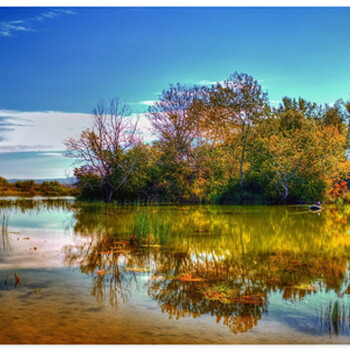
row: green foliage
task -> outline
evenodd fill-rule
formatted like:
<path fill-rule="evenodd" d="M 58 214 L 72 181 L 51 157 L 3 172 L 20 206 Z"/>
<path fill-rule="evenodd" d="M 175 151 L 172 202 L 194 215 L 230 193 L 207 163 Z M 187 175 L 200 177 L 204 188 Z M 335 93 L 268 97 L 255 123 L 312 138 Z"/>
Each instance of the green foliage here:
<path fill-rule="evenodd" d="M 36 183 L 32 180 L 18 181 L 14 183 L 10 183 L 5 179 L 0 177 L 0 195 L 10 195 L 32 196 L 36 195 L 51 196 L 58 196 L 77 195 L 78 191 L 67 185 L 63 185 L 57 181 L 45 181 L 41 184 Z"/>
<path fill-rule="evenodd" d="M 137 242 L 140 243 L 144 240 L 150 235 L 150 231 L 151 227 L 149 215 L 145 212 L 141 212 L 136 215 L 133 223 L 131 233 L 132 231 L 132 236 L 136 237 Z"/>
<path fill-rule="evenodd" d="M 23 191 L 28 192 L 34 188 L 34 181 L 32 180 L 28 180 L 24 181 L 17 181 L 15 184 L 15 186 L 19 189 Z"/>
<path fill-rule="evenodd" d="M 69 188 L 66 187 L 57 181 L 45 181 L 41 184 L 40 189 L 41 194 L 46 195 L 52 196 L 59 195 L 68 195 L 70 192 Z"/>
<path fill-rule="evenodd" d="M 101 178 L 97 175 L 86 172 L 84 168 L 75 169 L 75 176 L 77 180 L 76 185 L 79 189 L 80 193 L 79 197 L 84 200 L 97 200 L 102 199 L 101 188 Z"/>
<path fill-rule="evenodd" d="M 0 178 L 0 187 L 7 187 L 9 184 L 7 180 L 5 178 L 1 177 Z"/>
<path fill-rule="evenodd" d="M 231 179 L 222 189 L 219 198 L 218 202 L 225 204 L 266 204 L 267 202 L 263 195 L 262 189 L 258 183 L 250 181 L 251 180 L 246 181 L 243 188 L 239 185 L 238 179 Z"/>
<path fill-rule="evenodd" d="M 25 181 L 17 181 L 15 184 L 15 186 L 19 191 L 24 192 L 30 195 L 30 196 L 34 196 L 36 193 L 34 180 L 27 180 Z"/>
<path fill-rule="evenodd" d="M 155 245 L 160 244 L 164 244 L 168 241 L 169 233 L 171 229 L 171 221 L 157 215 L 151 216 L 148 212 L 142 211 L 135 215 L 132 225 L 131 231 L 132 235 L 132 240 L 134 240 L 139 244 Z"/>

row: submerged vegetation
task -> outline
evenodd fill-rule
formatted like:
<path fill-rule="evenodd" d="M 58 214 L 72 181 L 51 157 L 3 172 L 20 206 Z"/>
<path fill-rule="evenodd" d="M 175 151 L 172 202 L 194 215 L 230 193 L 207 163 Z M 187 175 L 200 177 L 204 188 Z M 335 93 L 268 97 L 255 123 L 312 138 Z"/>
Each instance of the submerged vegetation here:
<path fill-rule="evenodd" d="M 66 140 L 67 155 L 81 161 L 83 166 L 75 169 L 76 184 L 81 192 L 81 198 L 86 200 L 125 201 L 209 203 L 305 203 L 318 200 L 329 201 L 341 200 L 347 202 L 347 182 L 350 166 L 345 154 L 349 146 L 349 128 L 350 102 L 339 100 L 331 105 L 318 105 L 302 98 L 296 99 L 284 97 L 277 107 L 270 105 L 267 94 L 257 80 L 247 74 L 235 72 L 222 82 L 208 86 L 195 86 L 171 85 L 159 95 L 158 99 L 149 109 L 148 115 L 155 141 L 151 144 L 142 142 L 136 123 L 131 123 L 127 116 L 130 109 L 116 98 L 108 103 L 101 100 L 93 112 L 94 126 L 90 129 L 83 131 L 79 138 Z"/>

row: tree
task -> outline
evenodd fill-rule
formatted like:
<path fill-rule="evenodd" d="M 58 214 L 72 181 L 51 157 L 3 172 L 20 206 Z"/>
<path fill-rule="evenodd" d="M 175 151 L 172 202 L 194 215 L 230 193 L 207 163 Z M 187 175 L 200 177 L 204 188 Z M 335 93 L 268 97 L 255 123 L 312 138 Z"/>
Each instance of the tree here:
<path fill-rule="evenodd" d="M 258 136 L 257 141 L 256 151 L 253 157 L 258 164 L 259 173 L 268 176 L 270 184 L 273 184 L 283 204 L 292 193 L 295 199 L 308 201 L 318 199 L 323 196 L 324 191 L 330 182 L 341 180 L 342 176 L 346 178 L 349 170 L 349 162 L 345 159 L 346 140 L 345 126 L 338 123 L 319 123 L 324 119 L 322 115 L 320 120 L 315 116 L 308 115 L 299 108 L 291 108 L 280 109 L 262 123 L 256 134 Z"/>
<path fill-rule="evenodd" d="M 33 196 L 36 194 L 35 189 L 35 185 L 34 180 L 27 180 L 23 181 L 17 181 L 15 184 L 16 187 L 20 190 L 24 192 L 30 193 L 28 194 L 32 196 Z"/>
<path fill-rule="evenodd" d="M 63 195 L 68 194 L 69 190 L 59 182 L 57 181 L 44 181 L 40 186 L 40 192 L 45 195 Z"/>
<path fill-rule="evenodd" d="M 0 177 L 0 187 L 8 187 L 9 185 L 8 181 L 6 179 L 2 177 Z"/>
<path fill-rule="evenodd" d="M 178 84 L 176 85 L 170 85 L 169 89 L 163 90 L 157 102 L 149 108 L 149 112 L 148 116 L 154 131 L 158 138 L 157 145 L 161 151 L 161 155 L 159 161 L 164 177 L 165 185 L 168 190 L 168 194 L 176 200 L 189 196 L 188 188 L 196 170 L 195 166 L 193 149 L 195 146 L 199 128 L 197 115 L 190 109 L 197 93 L 196 87 L 190 88 Z"/>
<path fill-rule="evenodd" d="M 98 200 L 102 199 L 101 194 L 102 196 L 101 189 L 101 177 L 94 172 L 92 174 L 86 167 L 82 166 L 82 167 L 74 169 L 74 175 L 76 179 L 75 187 L 76 186 L 80 189 L 80 197 L 86 200 Z"/>
<path fill-rule="evenodd" d="M 168 90 L 163 90 L 158 100 L 150 107 L 148 116 L 154 131 L 158 137 L 160 145 L 164 148 L 172 148 L 177 152 L 176 161 L 186 160 L 190 157 L 192 148 L 196 135 L 198 120 L 196 114 L 192 112 L 191 107 L 196 94 L 196 88 L 189 88 L 179 84 L 174 85 L 170 85 Z"/>
<path fill-rule="evenodd" d="M 245 170 L 246 156 L 248 148 L 250 137 L 256 123 L 268 113 L 268 104 L 267 93 L 263 91 L 261 85 L 251 76 L 245 73 L 234 72 L 227 80 L 222 83 L 218 83 L 210 88 L 203 90 L 205 96 L 202 100 L 199 105 L 203 110 L 203 116 L 202 118 L 206 135 L 213 140 L 213 144 L 219 143 L 230 146 L 233 154 L 239 163 L 239 182 L 242 189 Z"/>
<path fill-rule="evenodd" d="M 104 99 L 100 99 L 96 107 L 93 111 L 93 126 L 85 130 L 81 133 L 79 138 L 71 138 L 65 141 L 68 157 L 76 158 L 78 162 L 83 163 L 84 169 L 90 174 L 96 174 L 101 178 L 101 182 L 100 186 L 106 202 L 110 202 L 117 191 L 126 184 L 130 176 L 135 170 L 135 166 L 136 162 L 130 162 L 130 159 L 125 157 L 126 152 L 132 148 L 140 142 L 137 130 L 137 121 L 133 123 L 128 117 L 130 110 L 127 104 L 121 104 L 119 98 L 118 97 L 111 99 L 108 104 Z"/>

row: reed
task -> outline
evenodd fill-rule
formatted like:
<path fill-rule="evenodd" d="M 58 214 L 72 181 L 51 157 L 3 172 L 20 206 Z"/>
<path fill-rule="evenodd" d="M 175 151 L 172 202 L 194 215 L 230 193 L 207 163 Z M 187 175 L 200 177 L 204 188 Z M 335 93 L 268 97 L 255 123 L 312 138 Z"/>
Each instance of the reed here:
<path fill-rule="evenodd" d="M 316 309 L 317 315 L 317 319 L 315 327 L 315 331 L 322 334 L 327 333 L 330 337 L 342 335 L 346 335 L 350 334 L 350 305 L 346 302 L 342 300 L 331 300 L 325 308 Z"/>
<path fill-rule="evenodd" d="M 135 237 L 137 244 L 160 245 L 165 244 L 168 240 L 169 235 L 171 228 L 171 222 L 165 218 L 162 218 L 158 215 L 152 217 L 149 213 L 142 211 L 136 214 L 133 222 L 131 232 L 133 237 Z"/>
<path fill-rule="evenodd" d="M 8 230 L 9 224 L 10 214 L 3 212 L 2 215 L 1 233 L 2 239 L 2 250 L 4 253 L 8 253 L 10 250 L 10 246 Z"/>

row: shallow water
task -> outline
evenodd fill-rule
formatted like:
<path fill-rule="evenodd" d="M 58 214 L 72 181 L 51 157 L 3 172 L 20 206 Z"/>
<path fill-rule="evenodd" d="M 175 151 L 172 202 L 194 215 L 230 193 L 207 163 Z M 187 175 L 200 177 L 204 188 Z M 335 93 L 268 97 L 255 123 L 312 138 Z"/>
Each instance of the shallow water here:
<path fill-rule="evenodd" d="M 0 343 L 100 343 L 145 343 L 350 343 L 349 267 L 350 255 L 350 207 L 327 207 L 319 213 L 310 213 L 307 206 L 280 206 L 276 207 L 250 206 L 108 206 L 93 204 L 77 204 L 71 199 L 46 200 L 42 198 L 21 200 L 1 198 L 0 203 Z"/>

